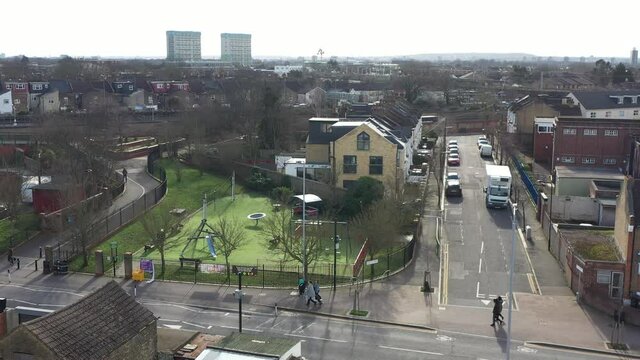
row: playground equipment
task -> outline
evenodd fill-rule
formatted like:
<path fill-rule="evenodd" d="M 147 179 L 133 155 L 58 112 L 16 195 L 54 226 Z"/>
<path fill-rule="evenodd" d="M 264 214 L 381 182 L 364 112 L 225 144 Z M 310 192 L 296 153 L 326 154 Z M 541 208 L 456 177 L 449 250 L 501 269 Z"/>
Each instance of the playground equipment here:
<path fill-rule="evenodd" d="M 213 238 L 219 234 L 207 223 L 206 213 L 207 205 L 206 193 L 203 198 L 203 213 L 201 221 L 198 227 L 194 232 L 188 239 L 187 242 L 181 252 L 180 257 L 181 263 L 186 258 L 184 255 L 185 252 L 193 242 L 196 242 L 192 245 L 197 245 L 198 238 L 207 241 L 211 256 L 216 257 L 215 247 L 213 242 Z"/>

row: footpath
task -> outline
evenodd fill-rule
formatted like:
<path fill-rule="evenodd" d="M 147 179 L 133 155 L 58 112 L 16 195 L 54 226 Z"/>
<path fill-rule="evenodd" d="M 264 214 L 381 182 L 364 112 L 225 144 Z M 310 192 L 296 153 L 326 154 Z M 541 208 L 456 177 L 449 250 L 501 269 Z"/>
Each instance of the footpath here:
<path fill-rule="evenodd" d="M 325 316 L 357 319 L 432 330 L 454 337 L 458 333 L 497 338 L 497 342 L 506 340 L 506 327 L 490 327 L 492 308 L 457 306 L 438 303 L 439 260 L 436 254 L 435 236 L 438 211 L 428 210 L 424 214 L 421 241 L 417 244 L 413 261 L 404 270 L 385 279 L 361 285 L 358 289 L 359 308 L 370 312 L 364 320 L 347 314 L 354 308 L 356 286 L 341 286 L 334 291 L 324 283 L 321 292 L 324 304 L 308 306 L 297 293 L 296 283 L 288 289 L 243 288 L 245 295 L 243 306 L 246 311 L 273 312 L 280 310 L 311 313 Z M 512 339 L 530 346 L 549 346 L 563 349 L 584 351 L 596 354 L 609 354 L 630 358 L 640 358 L 640 328 L 629 326 L 623 327 L 621 340 L 631 349 L 623 352 L 608 350 L 605 346 L 613 330 L 611 317 L 579 304 L 564 282 L 558 264 L 546 250 L 546 238 L 532 216 L 526 220 L 533 230 L 532 241 L 525 241 L 541 294 L 516 293 L 517 309 L 513 312 Z M 137 298 L 147 301 L 161 301 L 233 312 L 237 311 L 238 305 L 233 296 L 235 288 L 224 285 L 211 285 L 155 281 L 150 284 L 142 283 L 137 286 Z M 95 277 L 87 274 L 45 275 L 30 266 L 24 266 L 12 273 L 12 283 L 36 287 L 57 288 L 81 292 L 89 292 L 112 280 L 109 276 Z M 127 166 L 130 181 L 125 192 L 132 191 L 131 179 L 147 190 L 146 184 L 154 185 L 153 178 L 148 175 L 140 162 L 141 167 Z M 40 245 L 55 238 L 43 238 L 23 244 L 15 252 L 16 256 L 33 255 Z M 421 292 L 425 271 L 429 272 L 431 284 L 436 292 L 430 294 Z M 1 257 L 0 268 L 4 273 L 0 278 L 0 284 L 8 284 L 6 271 L 9 267 L 6 257 Z M 134 295 L 134 283 L 128 280 L 116 279 L 129 294 Z M 438 209 L 437 198 L 432 197 L 425 202 L 426 209 Z M 429 181 L 429 194 L 437 193 L 436 181 Z M 536 214 L 528 201 L 526 214 Z"/>

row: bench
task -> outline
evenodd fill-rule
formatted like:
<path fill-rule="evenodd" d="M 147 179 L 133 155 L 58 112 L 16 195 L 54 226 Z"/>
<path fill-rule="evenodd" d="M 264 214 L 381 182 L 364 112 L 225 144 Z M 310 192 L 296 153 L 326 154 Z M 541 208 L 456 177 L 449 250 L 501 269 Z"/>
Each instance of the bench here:
<path fill-rule="evenodd" d="M 145 244 L 144 247 L 144 251 L 147 252 L 154 249 L 155 247 L 155 245 L 151 244 Z"/>

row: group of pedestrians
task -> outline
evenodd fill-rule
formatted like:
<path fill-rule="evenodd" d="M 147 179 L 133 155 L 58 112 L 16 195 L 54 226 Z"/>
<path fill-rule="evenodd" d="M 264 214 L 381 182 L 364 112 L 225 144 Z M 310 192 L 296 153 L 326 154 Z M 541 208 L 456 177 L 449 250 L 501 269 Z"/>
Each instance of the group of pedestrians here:
<path fill-rule="evenodd" d="M 311 281 L 312 282 L 307 282 L 304 278 L 300 277 L 298 283 L 299 295 L 305 297 L 307 306 L 311 303 L 315 304 L 323 304 L 321 299 L 319 283 Z"/>

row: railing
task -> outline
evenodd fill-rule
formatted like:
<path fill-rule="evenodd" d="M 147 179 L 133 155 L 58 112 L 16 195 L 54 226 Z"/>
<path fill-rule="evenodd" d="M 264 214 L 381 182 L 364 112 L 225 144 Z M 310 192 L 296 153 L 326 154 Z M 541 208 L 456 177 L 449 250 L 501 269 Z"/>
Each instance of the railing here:
<path fill-rule="evenodd" d="M 537 204 L 539 195 L 538 190 L 524 168 L 523 164 L 520 161 L 516 156 L 512 156 L 512 161 L 516 168 L 523 182 L 533 201 Z"/>

